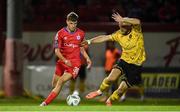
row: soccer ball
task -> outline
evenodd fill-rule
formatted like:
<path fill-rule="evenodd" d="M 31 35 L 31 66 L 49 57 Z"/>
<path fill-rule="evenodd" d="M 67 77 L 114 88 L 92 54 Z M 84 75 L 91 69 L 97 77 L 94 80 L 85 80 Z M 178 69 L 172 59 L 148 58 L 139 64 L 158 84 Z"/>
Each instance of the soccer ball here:
<path fill-rule="evenodd" d="M 71 94 L 73 95 L 69 95 L 66 100 L 67 104 L 71 106 L 78 106 L 80 102 L 80 100 L 81 100 L 79 96 L 75 94 Z"/>

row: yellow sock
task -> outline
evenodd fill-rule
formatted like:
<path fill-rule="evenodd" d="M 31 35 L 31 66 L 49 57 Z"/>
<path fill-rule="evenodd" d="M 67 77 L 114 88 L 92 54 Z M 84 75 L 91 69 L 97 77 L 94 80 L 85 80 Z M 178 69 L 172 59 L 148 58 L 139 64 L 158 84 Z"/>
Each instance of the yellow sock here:
<path fill-rule="evenodd" d="M 111 83 L 106 79 L 108 78 L 105 78 L 100 86 L 100 91 L 103 92 L 107 90 L 107 88 L 108 90 Z"/>
<path fill-rule="evenodd" d="M 110 95 L 110 100 L 113 101 L 118 100 L 122 94 L 120 95 L 117 90 L 116 91 L 115 90 L 111 96 Z"/>

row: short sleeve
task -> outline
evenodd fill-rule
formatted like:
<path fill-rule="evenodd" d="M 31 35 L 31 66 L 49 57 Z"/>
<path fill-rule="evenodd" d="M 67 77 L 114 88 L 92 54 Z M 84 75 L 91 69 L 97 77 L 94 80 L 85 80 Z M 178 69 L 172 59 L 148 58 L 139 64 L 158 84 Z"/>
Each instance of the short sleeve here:
<path fill-rule="evenodd" d="M 61 46 L 61 38 L 59 37 L 59 33 L 56 33 L 56 36 L 54 38 L 54 48 L 60 48 Z"/>
<path fill-rule="evenodd" d="M 85 38 L 85 32 L 82 33 L 82 37 L 81 41 L 83 41 Z"/>
<path fill-rule="evenodd" d="M 113 41 L 117 41 L 118 39 L 118 35 L 120 35 L 120 30 L 117 31 L 111 34 L 111 38 Z"/>

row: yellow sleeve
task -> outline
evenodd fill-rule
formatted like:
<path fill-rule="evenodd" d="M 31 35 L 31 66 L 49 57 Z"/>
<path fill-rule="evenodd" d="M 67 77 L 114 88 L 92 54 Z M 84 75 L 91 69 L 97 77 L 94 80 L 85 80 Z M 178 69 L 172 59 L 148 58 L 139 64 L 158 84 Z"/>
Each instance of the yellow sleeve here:
<path fill-rule="evenodd" d="M 118 35 L 120 35 L 120 31 L 119 30 L 111 34 L 111 38 L 113 41 L 117 41 L 118 39 Z"/>

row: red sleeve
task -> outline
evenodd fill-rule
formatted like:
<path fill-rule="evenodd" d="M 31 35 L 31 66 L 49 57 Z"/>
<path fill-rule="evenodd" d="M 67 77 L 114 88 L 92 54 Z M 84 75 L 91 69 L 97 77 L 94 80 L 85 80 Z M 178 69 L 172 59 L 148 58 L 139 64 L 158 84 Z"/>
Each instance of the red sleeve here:
<path fill-rule="evenodd" d="M 61 42 L 62 42 L 61 38 L 59 34 L 59 31 L 54 38 L 54 48 L 60 48 L 61 46 Z"/>
<path fill-rule="evenodd" d="M 82 42 L 85 38 L 85 34 L 86 33 L 82 32 L 82 40 L 81 40 Z"/>

